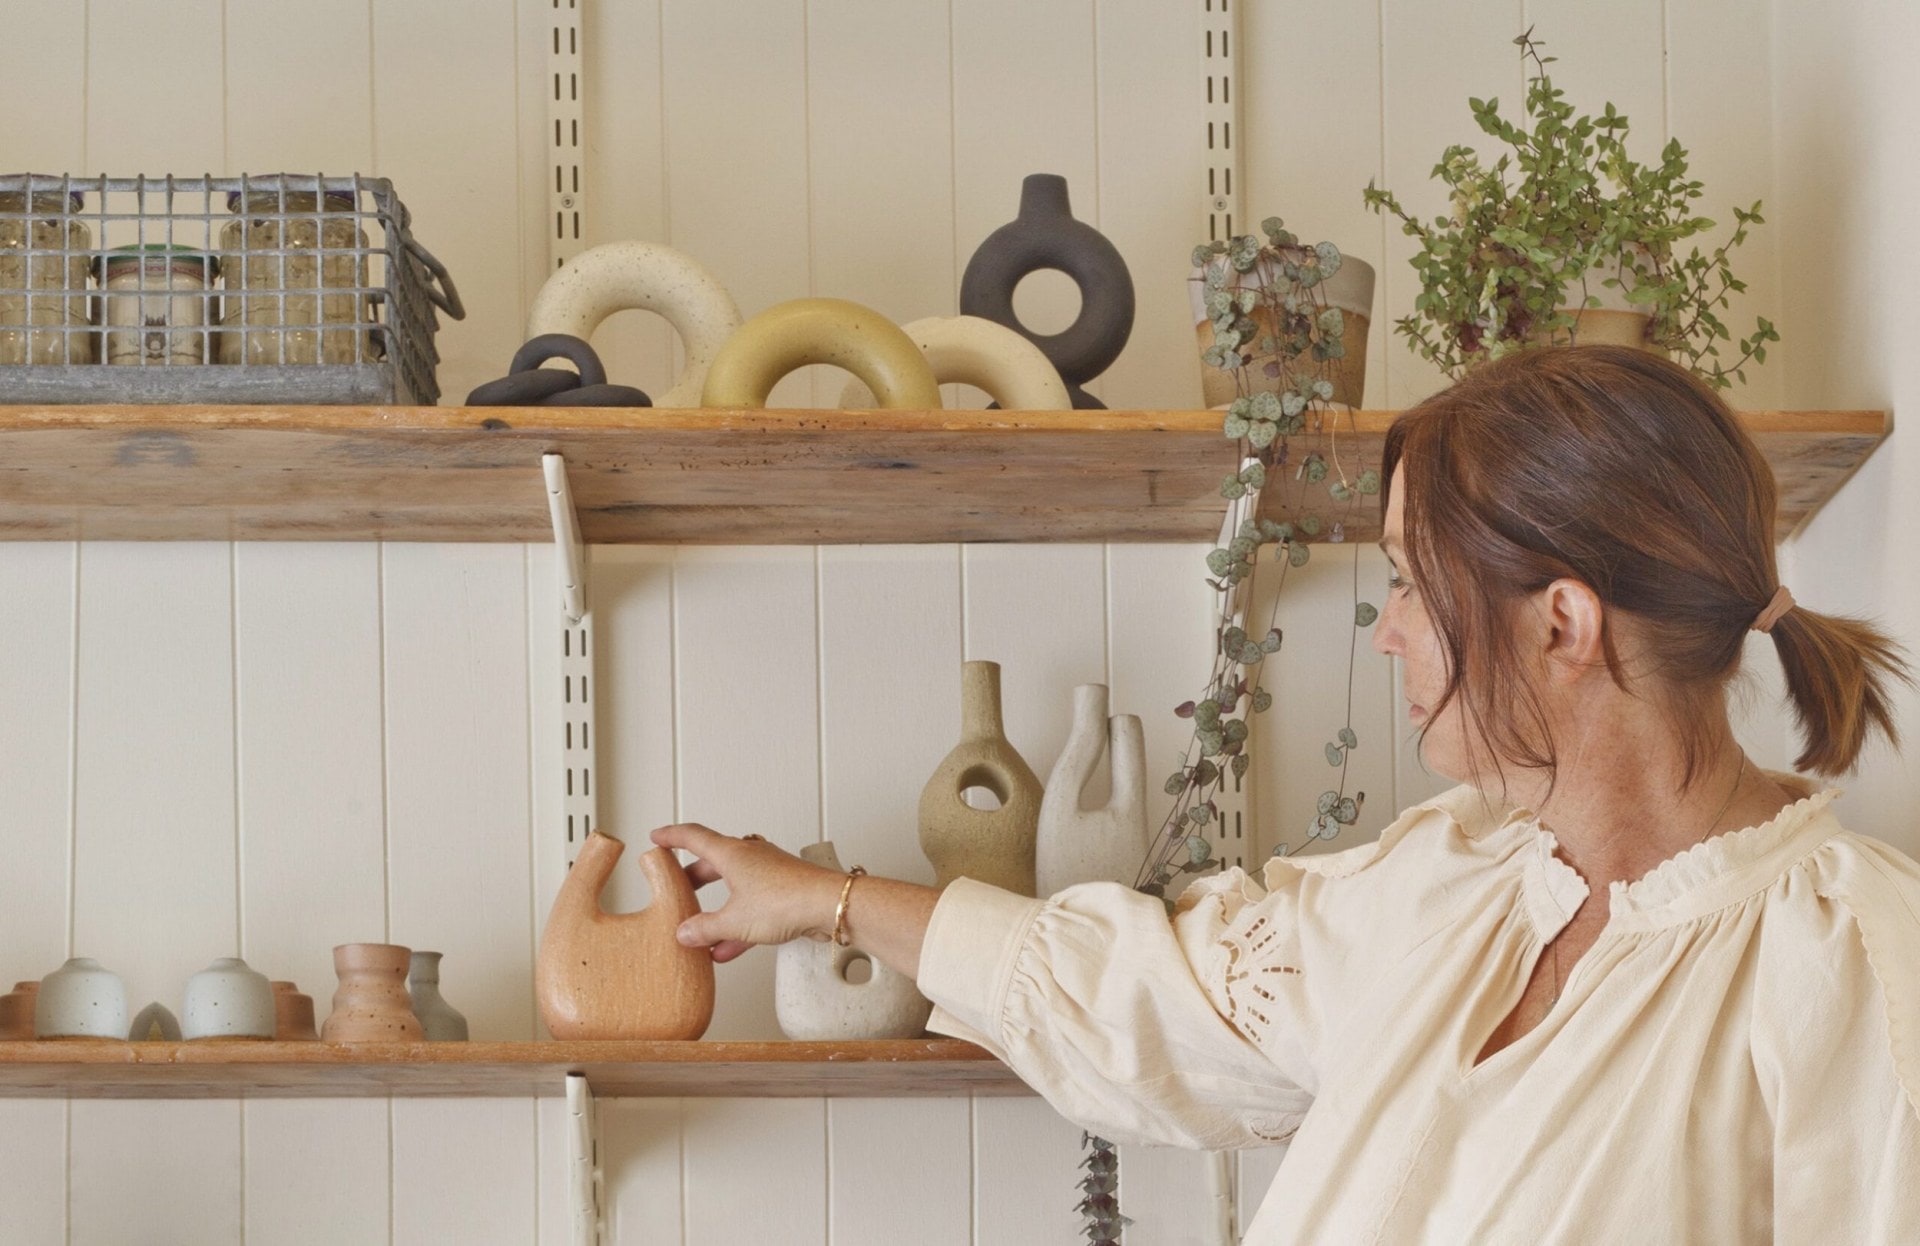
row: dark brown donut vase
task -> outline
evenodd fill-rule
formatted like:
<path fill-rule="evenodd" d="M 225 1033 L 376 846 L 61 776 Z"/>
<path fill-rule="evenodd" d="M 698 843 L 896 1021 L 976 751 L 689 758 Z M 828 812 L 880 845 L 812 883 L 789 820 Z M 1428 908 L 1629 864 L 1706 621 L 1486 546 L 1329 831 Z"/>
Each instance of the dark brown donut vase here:
<path fill-rule="evenodd" d="M 1097 230 L 1072 216 L 1066 179 L 1054 174 L 1031 174 L 1024 179 L 1018 218 L 991 233 L 971 258 L 963 276 L 960 295 L 961 314 L 984 318 L 1011 328 L 1039 347 L 1066 383 L 1075 409 L 1104 409 L 1104 405 L 1081 388 L 1117 360 L 1129 337 L 1135 314 L 1135 291 L 1126 264 L 1116 247 Z M 1081 310 L 1073 324 L 1059 334 L 1036 334 L 1021 323 L 1013 307 L 1014 291 L 1025 277 L 1044 268 L 1061 271 L 1074 281 L 1081 294 Z"/>

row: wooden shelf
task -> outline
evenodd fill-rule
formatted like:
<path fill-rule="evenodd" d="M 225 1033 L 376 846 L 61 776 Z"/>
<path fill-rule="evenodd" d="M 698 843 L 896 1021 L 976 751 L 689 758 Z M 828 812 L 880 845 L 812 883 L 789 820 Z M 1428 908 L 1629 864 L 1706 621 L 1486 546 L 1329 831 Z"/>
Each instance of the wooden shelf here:
<path fill-rule="evenodd" d="M 916 1097 L 1032 1094 L 1002 1063 L 974 1044 L 945 1038 L 856 1042 L 509 1042 L 350 1044 L 230 1041 L 129 1043 L 103 1040 L 0 1042 L 0 1098 L 145 1098 L 480 1097 L 561 1095 L 566 1073 L 584 1073 L 597 1096 Z"/>
<path fill-rule="evenodd" d="M 1209 541 L 1217 536 L 1223 505 L 1216 488 L 1234 460 L 1217 412 L 901 412 L 180 406 L 0 406 L 0 539 L 189 539 L 543 541 L 552 537 L 539 455 L 564 452 L 584 539 L 591 543 L 805 544 L 818 543 Z M 1795 531 L 1889 434 L 1890 418 L 1881 411 L 1745 414 L 1781 485 L 1780 536 Z M 1341 435 L 1341 454 L 1376 462 L 1391 412 L 1361 412 Z M 1377 538 L 1377 510 L 1368 498 L 1341 517 L 1349 541 Z"/>

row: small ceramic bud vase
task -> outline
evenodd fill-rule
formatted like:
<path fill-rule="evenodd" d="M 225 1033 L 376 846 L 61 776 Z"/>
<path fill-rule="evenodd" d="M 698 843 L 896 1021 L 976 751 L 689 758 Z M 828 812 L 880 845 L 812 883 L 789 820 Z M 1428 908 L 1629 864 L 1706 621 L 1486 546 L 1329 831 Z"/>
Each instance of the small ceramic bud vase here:
<path fill-rule="evenodd" d="M 690 879 L 670 849 L 654 848 L 639 857 L 653 897 L 648 908 L 619 916 L 602 911 L 599 898 L 625 845 L 598 830 L 589 835 L 557 895 L 538 950 L 535 987 L 540 1016 L 555 1039 L 698 1039 L 710 1025 L 715 1003 L 714 965 L 708 950 L 681 946 L 675 934 L 680 923 L 701 910 Z"/>
<path fill-rule="evenodd" d="M 421 1023 L 428 1041 L 468 1041 L 469 1031 L 467 1020 L 442 997 L 439 987 L 439 968 L 443 953 L 428 951 L 414 951 L 411 956 L 409 986 L 412 1009 Z"/>
<path fill-rule="evenodd" d="M 182 1041 L 183 1034 L 180 1024 L 171 1011 L 156 1001 L 146 1006 L 135 1016 L 127 1035 L 128 1041 Z"/>
<path fill-rule="evenodd" d="M 362 943 L 336 946 L 333 953 L 339 984 L 320 1036 L 327 1042 L 380 1042 L 423 1041 L 425 1032 L 412 1011 L 406 984 L 411 949 L 397 945 Z"/>
<path fill-rule="evenodd" d="M 35 1038 L 34 1025 L 35 1003 L 40 986 L 39 980 L 16 982 L 12 991 L 0 997 L 0 1041 L 29 1041 Z"/>
<path fill-rule="evenodd" d="M 1037 894 L 1047 897 L 1075 884 L 1092 881 L 1112 881 L 1132 885 L 1148 849 L 1143 727 L 1137 715 L 1108 716 L 1108 688 L 1090 683 L 1075 688 L 1073 728 L 1049 778 L 1040 810 L 1036 854 Z M 1111 755 L 1112 794 L 1104 809 L 1083 809 L 1082 795 L 1104 752 Z"/>
<path fill-rule="evenodd" d="M 275 1024 L 275 1009 L 270 981 L 236 957 L 219 958 L 189 979 L 181 1019 L 181 1032 L 186 1040 L 273 1039 Z"/>
<path fill-rule="evenodd" d="M 298 991 L 296 984 L 290 981 L 272 981 L 270 985 L 274 995 L 275 1013 L 274 1037 L 276 1041 L 318 1041 L 314 1003 L 311 997 Z"/>
<path fill-rule="evenodd" d="M 75 957 L 42 979 L 35 1006 L 35 1037 L 45 1039 L 68 1038 L 89 1038 L 122 1039 L 129 1028 L 124 988 L 119 978 L 91 958 Z"/>
<path fill-rule="evenodd" d="M 780 1029 L 790 1040 L 819 1041 L 916 1037 L 923 1033 L 933 1007 L 909 979 L 852 947 L 802 939 L 785 943 L 777 949 L 775 971 L 776 1016 Z M 831 842 L 807 845 L 800 853 L 803 859 L 840 873 L 844 871 Z"/>
<path fill-rule="evenodd" d="M 1002 720 L 999 664 L 988 661 L 965 662 L 962 675 L 962 739 L 938 767 L 923 791 L 919 807 L 919 836 L 922 849 L 936 871 L 936 886 L 943 887 L 962 875 L 1029 897 L 1035 894 L 1035 836 L 1042 791 L 1040 781 L 1005 736 Z M 999 809 L 974 809 L 963 799 L 966 789 L 987 788 L 1000 802 Z"/>

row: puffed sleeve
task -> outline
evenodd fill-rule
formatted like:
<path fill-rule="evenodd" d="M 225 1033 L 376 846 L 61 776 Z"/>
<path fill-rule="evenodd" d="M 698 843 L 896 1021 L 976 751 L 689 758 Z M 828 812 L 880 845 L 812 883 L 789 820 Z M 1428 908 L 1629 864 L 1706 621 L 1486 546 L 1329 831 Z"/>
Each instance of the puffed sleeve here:
<path fill-rule="evenodd" d="M 1452 819 L 1430 807 L 1416 807 L 1374 841 L 1340 853 L 1272 861 L 1264 871 L 1264 887 L 1236 868 L 1188 887 L 1170 921 L 1162 902 L 1113 883 L 1085 883 L 1038 901 L 964 879 L 952 883 L 938 902 L 923 945 L 918 986 L 937 1005 L 930 1029 L 985 1045 L 1069 1119 L 1112 1140 L 1215 1149 L 1268 1146 L 1292 1137 L 1316 1094 L 1315 1051 L 1356 965 L 1356 943 L 1386 949 L 1399 942 L 1398 918 L 1420 912 L 1420 903 L 1396 904 L 1391 875 L 1427 875 L 1418 888 L 1447 882 L 1422 869 L 1369 872 L 1397 842 L 1442 838 Z"/>

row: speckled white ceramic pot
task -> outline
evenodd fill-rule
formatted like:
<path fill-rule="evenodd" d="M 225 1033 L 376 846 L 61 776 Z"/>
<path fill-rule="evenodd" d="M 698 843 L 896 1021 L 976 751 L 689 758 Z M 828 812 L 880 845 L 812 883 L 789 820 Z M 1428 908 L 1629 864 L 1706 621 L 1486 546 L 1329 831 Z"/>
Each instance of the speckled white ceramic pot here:
<path fill-rule="evenodd" d="M 181 1020 L 181 1031 L 186 1040 L 211 1039 L 273 1039 L 275 1030 L 276 1010 L 270 981 L 236 957 L 218 959 L 189 980 Z"/>
<path fill-rule="evenodd" d="M 120 979 L 91 958 L 75 957 L 42 979 L 35 1005 L 35 1038 L 92 1038 L 121 1039 L 127 1033 L 128 1021 L 124 988 Z"/>

